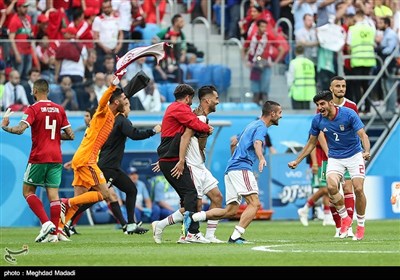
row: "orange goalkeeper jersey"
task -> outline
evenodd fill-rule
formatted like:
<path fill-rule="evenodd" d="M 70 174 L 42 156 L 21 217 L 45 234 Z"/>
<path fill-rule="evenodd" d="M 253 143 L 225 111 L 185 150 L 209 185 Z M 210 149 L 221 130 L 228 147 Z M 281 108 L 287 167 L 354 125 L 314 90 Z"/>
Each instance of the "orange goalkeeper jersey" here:
<path fill-rule="evenodd" d="M 72 162 L 72 168 L 76 168 L 87 165 L 96 164 L 97 162 L 99 152 L 106 141 L 114 125 L 115 117 L 113 113 L 110 109 L 108 105 L 109 99 L 111 98 L 112 94 L 116 87 L 115 85 L 111 85 L 104 93 L 99 102 L 99 104 L 93 117 L 86 131 L 81 143 L 73 157 Z"/>

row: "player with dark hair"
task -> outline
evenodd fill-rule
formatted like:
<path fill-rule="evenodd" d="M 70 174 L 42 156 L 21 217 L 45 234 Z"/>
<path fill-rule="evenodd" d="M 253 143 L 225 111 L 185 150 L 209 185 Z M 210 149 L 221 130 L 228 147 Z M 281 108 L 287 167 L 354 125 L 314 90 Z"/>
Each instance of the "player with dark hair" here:
<path fill-rule="evenodd" d="M 14 134 L 22 134 L 30 125 L 32 138 L 32 147 L 23 180 L 23 195 L 32 211 L 39 219 L 42 225 L 39 235 L 35 239 L 36 242 L 57 242 L 60 235 L 56 227 L 59 221 L 61 208 L 59 197 L 59 186 L 61 182 L 62 164 L 61 140 L 74 140 L 74 134 L 69 123 L 63 107 L 48 100 L 49 86 L 48 82 L 42 78 L 34 82 L 32 91 L 36 103 L 28 107 L 25 111 L 21 121 L 15 126 L 9 127 L 9 119 L 10 111 L 6 113 L 2 121 L 2 129 L 7 132 Z M 37 186 L 45 187 L 50 204 L 50 220 L 46 212 L 41 201 L 35 194 Z"/>
<path fill-rule="evenodd" d="M 352 109 L 358 114 L 357 104 L 345 97 L 347 85 L 346 84 L 346 80 L 340 76 L 336 76 L 330 79 L 330 90 L 333 95 L 333 102 L 336 107 L 346 107 Z M 318 162 L 320 168 L 319 172 L 321 185 L 325 186 L 323 187 L 310 198 L 315 201 L 325 194 L 328 195 L 328 191 L 326 187 L 326 178 L 325 176 L 326 172 L 327 156 L 328 150 L 326 141 L 323 133 L 321 132 L 318 138 L 316 149 L 315 149 L 319 159 Z M 344 175 L 344 182 L 342 185 L 344 197 L 344 203 L 349 216 L 353 220 L 355 204 L 352 182 L 349 172 L 347 170 Z M 338 213 L 335 206 L 331 204 L 330 209 L 336 228 L 335 238 L 338 238 L 340 234 L 341 222 L 341 218 Z M 306 205 L 298 210 L 299 217 L 303 224 L 308 224 L 308 206 Z M 351 226 L 348 230 L 348 237 L 354 237 Z M 306 202 L 311 206 L 309 202 Z"/>
<path fill-rule="evenodd" d="M 110 186 L 113 185 L 122 191 L 126 193 L 126 208 L 128 221 L 126 221 L 122 214 L 121 209 L 116 196 L 112 196 L 109 202 L 111 208 L 114 215 L 119 222 L 123 229 L 127 234 L 140 233 L 144 233 L 148 231 L 147 229 L 139 228 L 135 222 L 134 215 L 136 202 L 137 190 L 136 185 L 122 169 L 121 164 L 123 158 L 126 142 L 128 137 L 133 140 L 139 140 L 146 139 L 153 136 L 161 131 L 161 125 L 156 125 L 153 129 L 139 130 L 133 126 L 131 121 L 127 118 L 130 111 L 130 104 L 128 99 L 128 102 L 125 106 L 125 111 L 116 116 L 114 126 L 106 142 L 100 152 L 99 157 L 98 165 L 103 172 Z"/>
<path fill-rule="evenodd" d="M 366 198 L 364 192 L 365 166 L 365 160 L 370 160 L 370 144 L 368 136 L 365 132 L 363 123 L 358 115 L 354 110 L 344 107 L 336 107 L 333 101 L 333 96 L 331 91 L 321 91 L 313 99 L 319 112 L 312 120 L 309 139 L 307 143 L 295 160 L 288 163 L 289 168 L 294 169 L 315 147 L 318 136 L 322 130 L 326 138 L 328 146 L 328 161 L 326 175 L 327 179 L 328 191 L 331 203 L 335 206 L 341 219 L 340 238 L 345 238 L 348 234 L 348 230 L 351 226 L 352 220 L 349 216 L 344 203 L 344 198 L 339 192 L 339 187 L 347 168 L 351 176 L 356 198 L 357 224 L 357 231 L 353 239 L 360 240 L 364 238 L 365 226 L 365 220 Z"/>
<path fill-rule="evenodd" d="M 235 228 L 228 241 L 230 243 L 242 244 L 247 242 L 242 237 L 246 229 L 252 221 L 260 207 L 258 184 L 253 173 L 253 166 L 258 158 L 258 171 L 262 172 L 267 163 L 264 157 L 264 143 L 268 130 L 271 125 L 278 125 L 279 120 L 282 116 L 282 110 L 280 104 L 273 101 L 266 101 L 263 106 L 261 118 L 250 123 L 239 136 L 239 141 L 235 150 L 228 162 L 224 178 L 226 190 L 226 208 L 215 208 L 210 210 L 193 213 L 186 211 L 184 214 L 184 225 L 185 231 L 194 222 L 209 220 L 217 220 L 225 218 L 231 218 L 235 216 L 243 198 L 245 199 L 247 206 L 240 218 L 239 223 Z"/>
<path fill-rule="evenodd" d="M 187 127 L 181 138 L 179 157 L 180 159 L 178 163 L 172 170 L 172 176 L 179 178 L 179 175 L 184 169 L 185 162 L 189 168 L 190 173 L 196 189 L 197 189 L 199 205 L 201 211 L 201 204 L 204 194 L 211 200 L 210 208 L 222 207 L 222 195 L 218 188 L 218 181 L 205 166 L 205 151 L 208 135 L 207 133 L 199 133 Z M 193 111 L 203 123 L 208 123 L 208 114 L 216 111 L 216 107 L 219 103 L 219 98 L 217 90 L 214 86 L 210 85 L 199 87 L 198 94 L 200 105 Z M 196 235 L 192 234 L 182 235 L 177 243 L 225 243 L 215 237 L 215 233 L 219 220 L 208 220 L 206 233 L 204 238 L 201 232 Z M 152 224 L 154 241 L 157 243 L 162 243 L 162 233 L 165 227 L 183 221 L 183 214 L 184 209 L 182 207 L 161 221 L 154 221 Z"/>
<path fill-rule="evenodd" d="M 82 204 L 97 202 L 109 198 L 108 186 L 104 175 L 97 164 L 98 154 L 106 141 L 113 127 L 115 120 L 115 115 L 120 112 L 124 113 L 124 106 L 129 102 L 122 89 L 117 86 L 126 71 L 117 76 L 115 75 L 112 83 L 104 93 L 101 99 L 94 115 L 86 131 L 81 143 L 73 157 L 72 162 L 72 168 L 74 171 L 74 179 L 72 184 L 74 187 L 74 197 L 62 201 L 61 222 L 59 226 L 62 231 L 64 226 L 71 218 Z M 69 240 L 65 235 L 64 237 L 65 241 Z"/>
<path fill-rule="evenodd" d="M 197 192 L 192 179 L 190 171 L 185 163 L 183 170 L 179 170 L 173 175 L 173 169 L 179 164 L 180 156 L 180 143 L 182 135 L 187 127 L 201 133 L 213 133 L 213 127 L 203 122 L 192 112 L 190 107 L 195 93 L 194 89 L 190 85 L 184 84 L 179 84 L 174 91 L 175 102 L 171 103 L 166 110 L 162 121 L 161 132 L 161 142 L 157 150 L 159 157 L 158 166 L 167 180 L 176 191 L 181 199 L 182 205 L 185 210 L 194 212 L 197 208 Z M 188 230 L 190 234 L 200 238 L 199 231 L 199 222 L 192 224 Z"/>

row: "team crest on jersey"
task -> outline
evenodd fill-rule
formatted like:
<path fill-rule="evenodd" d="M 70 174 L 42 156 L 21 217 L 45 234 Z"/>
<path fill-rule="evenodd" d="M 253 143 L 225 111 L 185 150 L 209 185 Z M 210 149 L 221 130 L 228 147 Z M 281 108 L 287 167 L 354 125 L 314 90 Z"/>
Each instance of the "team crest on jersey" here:
<path fill-rule="evenodd" d="M 344 125 L 339 125 L 340 130 L 342 131 L 346 130 L 345 129 Z"/>

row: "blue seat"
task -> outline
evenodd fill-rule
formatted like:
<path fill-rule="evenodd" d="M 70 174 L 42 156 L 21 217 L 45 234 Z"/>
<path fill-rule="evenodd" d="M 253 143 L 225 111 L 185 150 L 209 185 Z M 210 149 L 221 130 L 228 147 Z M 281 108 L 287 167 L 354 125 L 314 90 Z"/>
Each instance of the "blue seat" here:
<path fill-rule="evenodd" d="M 207 85 L 213 84 L 212 76 L 212 72 L 209 70 L 209 66 L 206 65 L 202 63 L 196 63 L 194 64 L 189 64 L 188 67 L 188 74 L 191 78 L 192 80 L 197 81 L 197 88 L 202 86 Z"/>
<path fill-rule="evenodd" d="M 157 83 L 157 87 L 161 95 L 165 97 L 167 100 L 168 90 L 168 84 L 166 83 Z"/>
<path fill-rule="evenodd" d="M 212 84 L 217 88 L 219 93 L 227 93 L 227 91 L 231 84 L 231 69 L 223 65 L 219 64 L 212 64 L 207 67 L 209 68 L 208 72 L 210 72 L 212 76 Z"/>
<path fill-rule="evenodd" d="M 174 92 L 176 88 L 178 85 L 178 83 L 169 83 L 165 84 L 167 85 L 167 91 L 166 102 L 174 102 L 175 100 Z"/>

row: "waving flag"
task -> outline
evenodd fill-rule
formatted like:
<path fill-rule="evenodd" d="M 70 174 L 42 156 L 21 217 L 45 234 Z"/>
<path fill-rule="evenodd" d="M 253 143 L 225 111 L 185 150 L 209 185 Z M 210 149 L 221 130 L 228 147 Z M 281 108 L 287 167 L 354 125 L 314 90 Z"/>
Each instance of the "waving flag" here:
<path fill-rule="evenodd" d="M 162 43 L 158 43 L 150 46 L 144 47 L 138 47 L 133 49 L 128 52 L 123 56 L 120 58 L 117 57 L 116 69 L 115 74 L 117 76 L 131 63 L 136 60 L 142 57 L 150 56 L 154 56 L 158 64 L 161 60 L 165 58 L 165 49 L 170 46 L 167 43 L 163 42 Z"/>

